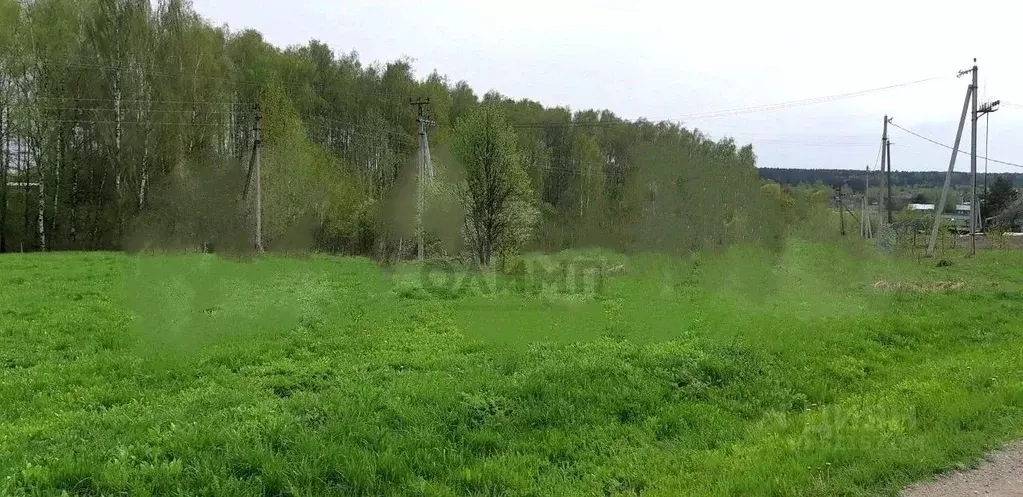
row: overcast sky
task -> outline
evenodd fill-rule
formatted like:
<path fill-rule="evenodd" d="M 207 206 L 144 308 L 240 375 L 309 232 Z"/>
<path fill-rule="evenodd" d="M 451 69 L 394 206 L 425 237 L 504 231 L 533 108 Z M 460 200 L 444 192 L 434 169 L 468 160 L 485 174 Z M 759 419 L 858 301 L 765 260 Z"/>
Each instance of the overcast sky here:
<path fill-rule="evenodd" d="M 951 145 L 969 78 L 954 77 L 978 58 L 982 101 L 996 98 L 1007 104 L 991 117 L 990 158 L 1023 164 L 1023 67 L 1019 23 L 1023 7 L 1008 1 L 943 2 L 862 0 L 855 2 L 775 1 L 529 0 L 494 2 L 483 0 L 194 0 L 194 8 L 207 19 L 236 31 L 251 27 L 262 32 L 269 42 L 283 46 L 321 40 L 340 52 L 357 51 L 365 63 L 410 57 L 420 78 L 435 69 L 453 81 L 467 80 L 480 95 L 491 88 L 511 97 L 536 99 L 546 105 L 566 105 L 574 109 L 606 108 L 625 118 L 677 119 L 696 114 L 853 92 L 940 76 L 940 79 L 850 99 L 773 111 L 706 119 L 686 118 L 684 123 L 716 137 L 732 136 L 740 143 L 753 143 L 762 167 L 863 168 L 876 162 L 883 115 L 891 115 L 896 123 Z M 945 170 L 950 152 L 895 129 L 891 131 L 894 170 Z M 959 156 L 956 171 L 969 171 L 969 155 Z M 1023 172 L 1020 168 L 990 164 L 990 170 Z M 979 152 L 984 152 L 984 118 L 979 127 Z M 969 120 L 961 147 L 969 150 Z"/>

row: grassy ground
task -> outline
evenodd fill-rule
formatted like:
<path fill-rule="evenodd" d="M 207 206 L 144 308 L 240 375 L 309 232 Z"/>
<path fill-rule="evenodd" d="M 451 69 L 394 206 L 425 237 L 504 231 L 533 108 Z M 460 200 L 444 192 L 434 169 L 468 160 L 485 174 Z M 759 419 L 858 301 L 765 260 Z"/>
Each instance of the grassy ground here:
<path fill-rule="evenodd" d="M 951 268 L 910 261 L 890 261 L 843 249 L 796 243 L 779 257 L 742 250 L 680 261 L 651 256 L 609 257 L 610 275 L 553 289 L 557 268 L 515 279 L 461 279 L 435 272 L 423 290 L 421 269 L 409 266 L 386 272 L 366 260 L 322 258 L 232 262 L 209 256 L 132 256 L 116 254 L 54 254 L 0 257 L 0 495 L 153 495 L 821 495 L 894 495 L 904 484 L 971 460 L 1002 442 L 1023 436 L 1023 252 L 984 253 L 975 262 L 954 258 Z M 558 268 L 553 262 L 535 259 L 529 267 Z M 579 265 L 568 253 L 559 260 Z"/>

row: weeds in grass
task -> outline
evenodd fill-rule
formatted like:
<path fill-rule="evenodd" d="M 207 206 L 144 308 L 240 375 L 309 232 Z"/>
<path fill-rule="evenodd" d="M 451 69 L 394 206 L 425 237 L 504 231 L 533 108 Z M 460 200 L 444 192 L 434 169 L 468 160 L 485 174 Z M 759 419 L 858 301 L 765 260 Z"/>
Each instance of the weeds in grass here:
<path fill-rule="evenodd" d="M 834 247 L 797 242 L 778 255 L 740 249 L 682 259 L 651 255 L 581 254 L 604 260 L 600 291 L 544 290 L 544 282 L 560 281 L 567 271 L 541 271 L 535 281 L 518 274 L 462 274 L 466 285 L 417 286 L 421 267 L 401 265 L 390 275 L 366 260 L 326 258 L 228 261 L 211 256 L 132 256 L 109 254 L 43 254 L 0 259 L 0 495 L 483 495 L 893 495 L 903 484 L 961 464 L 1003 441 L 1023 435 L 1023 366 L 1020 361 L 1023 254 L 996 252 L 949 267 L 866 256 Z M 539 267 L 569 267 L 579 252 L 552 257 Z M 491 290 L 472 289 L 482 277 Z"/>

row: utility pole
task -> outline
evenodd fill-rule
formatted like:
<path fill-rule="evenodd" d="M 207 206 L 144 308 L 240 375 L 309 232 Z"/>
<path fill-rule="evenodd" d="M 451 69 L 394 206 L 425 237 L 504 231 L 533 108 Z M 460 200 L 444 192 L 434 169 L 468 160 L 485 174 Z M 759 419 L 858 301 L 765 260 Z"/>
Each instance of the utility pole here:
<path fill-rule="evenodd" d="M 846 232 L 844 220 L 844 205 L 842 199 L 843 192 L 843 188 L 841 185 L 838 189 L 838 196 L 840 219 L 840 233 L 843 237 L 846 236 Z"/>
<path fill-rule="evenodd" d="M 888 116 L 885 114 L 883 122 L 883 130 L 881 148 L 881 157 L 880 162 L 881 172 L 880 177 L 881 187 L 879 191 L 878 214 L 879 212 L 879 233 L 883 235 L 883 227 L 886 216 L 886 204 L 885 193 L 886 189 L 885 185 L 887 177 L 886 175 L 887 143 L 888 139 L 887 134 Z"/>
<path fill-rule="evenodd" d="M 985 128 L 985 150 L 984 189 L 984 204 L 987 204 L 988 186 L 988 154 L 989 134 L 988 130 L 990 113 L 997 111 L 1000 104 L 999 100 L 986 102 L 981 105 L 978 111 L 980 115 L 984 115 L 986 121 Z M 986 231 L 985 220 L 981 217 L 979 219 L 981 229 Z M 983 209 L 978 209 L 978 216 L 983 216 Z"/>
<path fill-rule="evenodd" d="M 252 176 L 255 175 L 255 250 L 259 253 L 264 252 L 262 232 L 261 165 L 261 110 L 257 103 L 255 107 L 255 117 L 253 131 L 253 147 L 242 196 L 243 201 L 246 199 L 248 186 L 252 181 Z"/>
<path fill-rule="evenodd" d="M 255 233 L 255 247 L 258 254 L 264 252 L 262 229 L 262 200 L 261 177 L 261 111 L 258 103 L 255 109 L 256 113 L 255 118 L 254 141 L 255 185 L 255 218 L 256 222 Z"/>
<path fill-rule="evenodd" d="M 21 243 L 21 252 L 25 253 L 26 245 L 29 241 L 29 237 L 31 233 L 29 229 L 29 207 L 30 167 L 24 156 L 24 142 L 18 139 L 18 157 L 19 169 L 22 175 L 23 193 L 23 211 L 24 225 Z"/>
<path fill-rule="evenodd" d="M 888 240 L 887 232 L 890 227 L 891 220 L 890 207 L 890 186 L 890 177 L 887 170 L 890 165 L 888 161 L 888 128 L 889 118 L 886 114 L 883 119 L 883 126 L 880 163 L 880 180 L 881 185 L 879 189 L 878 200 L 878 246 L 883 249 L 887 248 Z"/>
<path fill-rule="evenodd" d="M 887 222 L 890 226 L 893 222 L 892 209 L 892 197 L 891 164 L 891 141 L 887 140 L 885 145 L 886 149 L 887 162 L 886 173 L 886 181 L 887 189 L 886 200 Z M 886 126 L 887 128 L 887 121 Z"/>
<path fill-rule="evenodd" d="M 417 202 L 416 221 L 417 255 L 420 262 L 424 261 L 425 257 L 424 236 L 424 220 L 426 188 L 428 180 L 432 178 L 432 168 L 430 164 L 429 149 L 427 135 L 427 124 L 432 123 L 425 117 L 425 106 L 430 104 L 429 98 L 415 100 L 410 98 L 410 104 L 418 107 L 417 120 L 419 127 L 419 148 L 417 162 Z"/>
<path fill-rule="evenodd" d="M 987 202 L 988 190 L 988 166 L 989 144 L 989 123 L 990 117 L 989 113 L 985 115 L 985 165 L 984 174 L 984 199 L 985 203 Z"/>
<path fill-rule="evenodd" d="M 872 229 L 870 221 L 869 200 L 870 188 L 869 177 L 870 173 L 868 164 L 866 168 L 865 181 L 865 188 L 862 205 L 861 235 L 866 239 L 872 238 Z"/>
<path fill-rule="evenodd" d="M 939 203 L 935 205 L 935 217 L 931 235 L 928 246 L 927 252 L 927 256 L 932 256 L 935 249 L 943 211 L 948 199 L 948 194 L 951 184 L 951 179 L 959 149 L 967 115 L 971 102 L 974 97 L 975 89 L 973 84 L 968 87 L 955 140 L 953 146 L 951 157 Z M 971 71 L 968 70 L 959 72 L 958 76 L 963 76 Z"/>
<path fill-rule="evenodd" d="M 0 200 L 0 232 L 0 253 L 6 253 L 6 221 L 7 215 L 8 193 L 7 175 L 9 167 L 10 155 L 10 126 L 9 111 L 5 108 L 0 110 L 0 126 L 3 130 L 3 139 L 4 145 L 2 158 L 0 158 Z"/>
<path fill-rule="evenodd" d="M 977 192 L 977 130 L 978 108 L 978 69 L 975 58 L 972 70 L 972 94 L 973 92 L 972 105 L 971 140 L 971 180 L 972 184 L 971 203 L 970 235 L 971 245 L 971 257 L 976 256 L 976 246 L 977 218 L 979 218 Z"/>

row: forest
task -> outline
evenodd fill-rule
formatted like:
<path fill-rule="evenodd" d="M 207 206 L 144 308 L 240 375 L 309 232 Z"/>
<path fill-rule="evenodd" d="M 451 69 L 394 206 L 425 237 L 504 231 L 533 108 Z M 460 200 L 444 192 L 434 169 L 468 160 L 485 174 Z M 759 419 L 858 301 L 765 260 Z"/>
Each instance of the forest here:
<path fill-rule="evenodd" d="M 370 61 L 315 40 L 296 46 L 275 46 L 254 30 L 234 31 L 203 19 L 186 0 L 0 0 L 0 252 L 0 357 L 0 496 L 93 495 L 682 495 L 687 496 L 898 495 L 907 485 L 974 465 L 1006 441 L 1023 439 L 1023 306 L 1023 254 L 1003 229 L 1023 221 L 1017 177 L 994 176 L 983 204 L 998 222 L 975 257 L 947 221 L 932 259 L 923 257 L 929 213 L 904 206 L 937 198 L 941 173 L 896 173 L 891 229 L 881 221 L 882 204 L 854 192 L 860 172 L 759 170 L 753 146 L 712 138 L 682 123 L 623 119 L 610 110 L 559 107 L 475 87 L 435 71 L 419 75 L 411 60 Z M 742 21 L 751 9 L 738 9 L 717 37 L 744 51 Z M 809 24 L 802 17 L 789 29 L 772 21 L 768 29 L 790 37 Z M 959 176 L 945 207 L 956 210 L 965 193 Z M 840 35 L 819 43 L 848 54 Z M 869 240 L 856 231 L 859 220 L 877 228 Z M 738 65 L 725 43 L 712 55 Z"/>
<path fill-rule="evenodd" d="M 863 192 L 865 184 L 865 171 L 859 170 L 824 169 L 761 168 L 759 171 L 762 178 L 788 186 L 821 183 L 836 189 L 845 185 L 856 192 Z M 893 186 L 922 189 L 942 188 L 946 172 L 932 171 L 902 171 L 892 170 L 891 175 Z M 1010 181 L 1017 187 L 1023 187 L 1023 173 L 992 173 L 990 180 L 994 180 L 995 176 L 1002 177 Z M 966 172 L 953 172 L 951 187 L 965 187 L 970 185 L 970 175 Z M 881 183 L 878 171 L 872 171 L 870 175 L 871 185 L 876 186 Z"/>
<path fill-rule="evenodd" d="M 762 195 L 753 146 L 715 140 L 677 123 L 624 120 L 608 110 L 576 110 L 509 98 L 495 91 L 481 93 L 436 71 L 418 78 L 409 61 L 367 62 L 314 40 L 302 46 L 275 47 L 254 30 L 234 31 L 207 22 L 182 0 L 38 0 L 31 2 L 0 0 L 0 175 L 0 247 L 2 251 L 252 248 L 254 209 L 246 177 L 253 152 L 258 115 L 260 134 L 263 234 L 268 251 L 309 250 L 378 257 L 412 257 L 414 231 L 422 225 L 429 255 L 458 254 L 472 238 L 464 221 L 472 179 L 459 148 L 467 136 L 500 139 L 507 160 L 523 183 L 516 189 L 515 240 L 499 240 L 487 250 L 551 250 L 598 245 L 624 250 L 639 246 L 689 251 L 750 241 L 777 245 L 780 233 L 777 203 Z M 428 141 L 437 180 L 421 225 L 415 221 L 415 192 L 419 133 L 414 100 L 427 99 Z"/>

